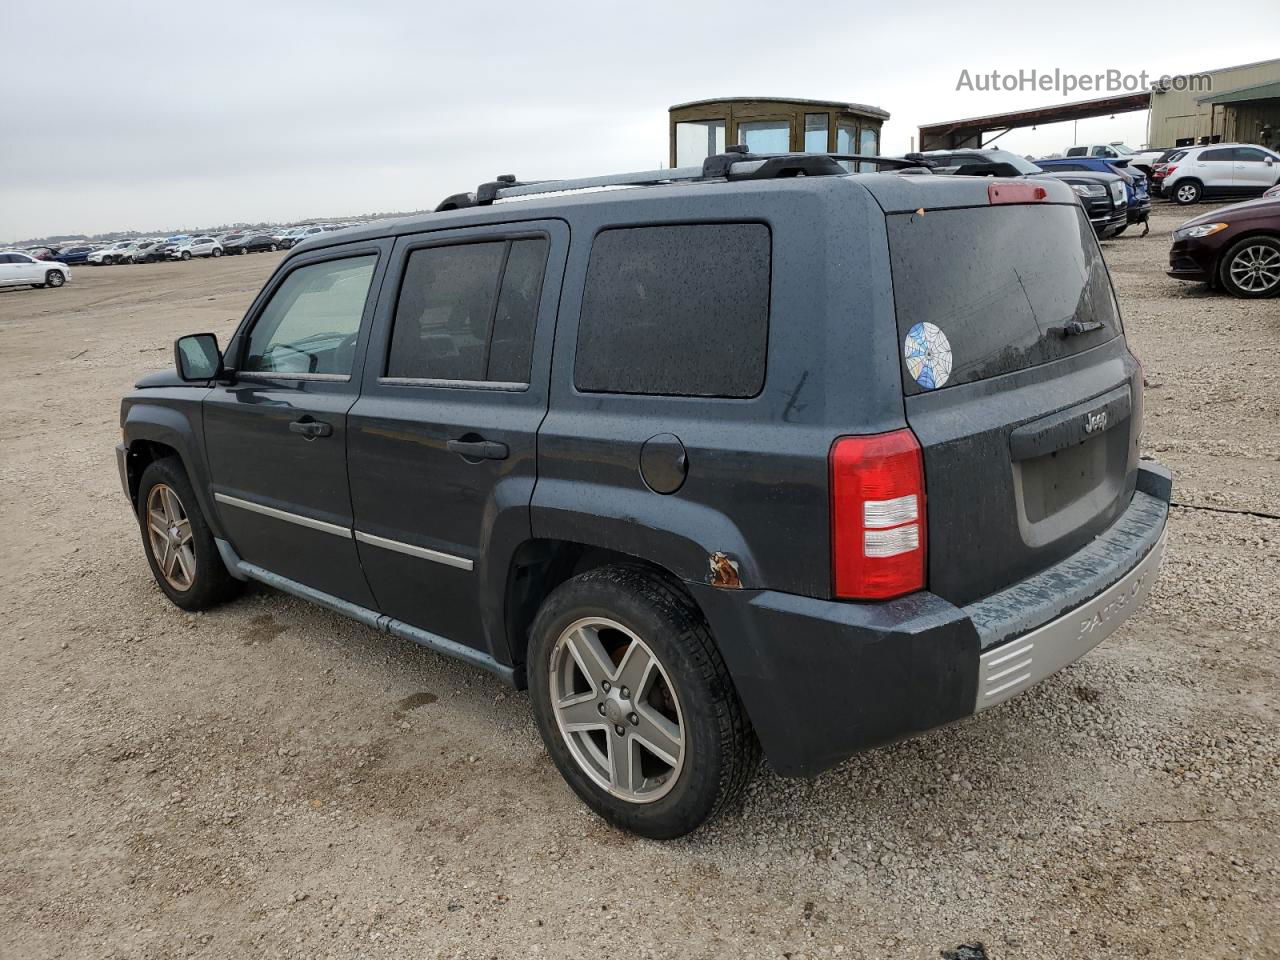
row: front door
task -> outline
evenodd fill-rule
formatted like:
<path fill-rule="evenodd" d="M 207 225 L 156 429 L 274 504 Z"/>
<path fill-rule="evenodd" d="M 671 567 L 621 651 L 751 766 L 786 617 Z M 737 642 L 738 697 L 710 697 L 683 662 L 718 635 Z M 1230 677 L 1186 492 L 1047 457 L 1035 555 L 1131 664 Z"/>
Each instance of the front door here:
<path fill-rule="evenodd" d="M 531 536 L 529 506 L 536 477 L 536 433 L 546 413 L 551 341 L 569 235 L 563 221 L 528 221 L 400 238 L 394 250 L 365 364 L 362 392 L 349 417 L 349 466 L 357 548 L 381 613 L 506 661 L 501 603 L 511 551 Z"/>
<path fill-rule="evenodd" d="M 205 440 L 211 472 L 213 497 L 222 525 L 239 556 L 250 563 L 333 596 L 370 608 L 374 605 L 356 554 L 346 460 L 347 415 L 359 392 L 358 365 L 367 341 L 381 264 L 391 243 L 383 241 L 320 251 L 291 261 L 276 275 L 251 310 L 249 320 L 228 348 L 227 365 L 236 367 L 232 383 L 215 387 L 204 401 Z"/>
<path fill-rule="evenodd" d="M 1237 147 L 1232 150 L 1234 161 L 1234 187 L 1236 192 L 1248 194 L 1260 194 L 1280 181 L 1280 165 L 1270 153 L 1256 147 Z"/>

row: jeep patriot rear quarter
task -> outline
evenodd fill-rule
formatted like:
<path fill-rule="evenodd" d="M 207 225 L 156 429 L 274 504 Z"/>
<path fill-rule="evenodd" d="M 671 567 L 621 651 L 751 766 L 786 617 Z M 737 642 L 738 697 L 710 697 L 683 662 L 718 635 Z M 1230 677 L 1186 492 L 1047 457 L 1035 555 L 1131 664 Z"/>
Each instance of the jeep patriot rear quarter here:
<path fill-rule="evenodd" d="M 764 752 L 783 775 L 814 775 L 855 752 L 953 721 L 1008 698 L 1086 653 L 1140 605 L 1158 572 L 1171 487 L 1168 472 L 1139 458 L 1142 370 L 1127 348 L 1108 275 L 1088 222 L 1068 185 L 885 173 L 848 175 L 824 158 L 793 161 L 813 176 L 770 176 L 792 162 L 731 155 L 708 159 L 706 175 L 651 174 L 640 188 L 514 199 L 539 189 L 499 181 L 435 214 L 319 236 L 298 246 L 270 278 L 223 352 L 209 334 L 179 340 L 174 373 L 148 376 L 122 403 L 121 473 L 158 586 L 180 607 L 197 609 L 231 596 L 240 580 L 257 580 L 488 669 L 529 694 L 548 753 L 575 792 L 611 822 L 651 837 L 677 837 L 735 800 Z"/>

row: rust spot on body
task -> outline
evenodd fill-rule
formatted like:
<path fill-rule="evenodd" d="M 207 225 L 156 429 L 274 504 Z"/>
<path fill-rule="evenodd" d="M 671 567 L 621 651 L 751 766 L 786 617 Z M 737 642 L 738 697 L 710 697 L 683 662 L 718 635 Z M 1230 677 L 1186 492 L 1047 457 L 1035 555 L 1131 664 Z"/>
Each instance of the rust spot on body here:
<path fill-rule="evenodd" d="M 710 583 L 713 587 L 732 589 L 740 589 L 742 585 L 737 562 L 731 559 L 724 552 L 716 552 L 709 557 L 710 575 Z"/>

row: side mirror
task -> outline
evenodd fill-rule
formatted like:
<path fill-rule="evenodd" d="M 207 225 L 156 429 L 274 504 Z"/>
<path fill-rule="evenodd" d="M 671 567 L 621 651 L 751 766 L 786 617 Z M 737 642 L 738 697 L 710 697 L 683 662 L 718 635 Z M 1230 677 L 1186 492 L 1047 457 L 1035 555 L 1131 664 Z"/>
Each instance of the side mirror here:
<path fill-rule="evenodd" d="M 174 344 L 175 367 L 180 378 L 185 381 L 203 381 L 219 378 L 223 372 L 223 362 L 216 336 L 210 332 L 179 337 Z"/>

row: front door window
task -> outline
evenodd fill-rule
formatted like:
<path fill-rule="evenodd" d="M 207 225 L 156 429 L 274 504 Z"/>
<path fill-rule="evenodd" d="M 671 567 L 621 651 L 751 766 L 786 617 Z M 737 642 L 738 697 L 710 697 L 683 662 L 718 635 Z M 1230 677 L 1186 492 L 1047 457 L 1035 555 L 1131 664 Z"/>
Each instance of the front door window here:
<path fill-rule="evenodd" d="M 253 373 L 281 373 L 291 375 L 350 375 L 355 345 L 376 260 L 375 256 L 369 255 L 310 264 L 294 270 L 275 292 L 250 333 L 242 371 Z"/>

